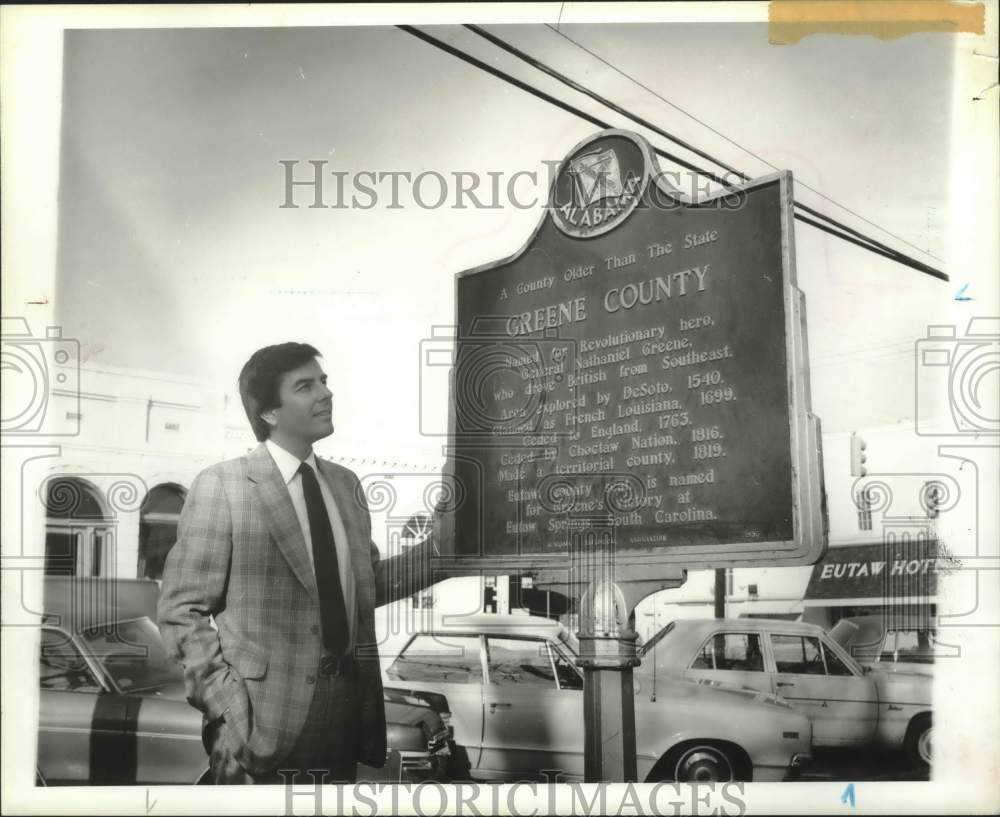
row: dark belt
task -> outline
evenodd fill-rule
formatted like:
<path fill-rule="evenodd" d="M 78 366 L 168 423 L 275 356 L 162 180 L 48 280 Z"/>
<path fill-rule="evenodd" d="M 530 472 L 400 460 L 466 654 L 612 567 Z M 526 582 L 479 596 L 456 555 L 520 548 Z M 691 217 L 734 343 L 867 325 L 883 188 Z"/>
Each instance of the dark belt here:
<path fill-rule="evenodd" d="M 319 675 L 322 677 L 334 677 L 354 675 L 358 672 L 357 662 L 352 655 L 335 656 L 331 655 L 326 655 L 321 658 L 319 668 Z"/>

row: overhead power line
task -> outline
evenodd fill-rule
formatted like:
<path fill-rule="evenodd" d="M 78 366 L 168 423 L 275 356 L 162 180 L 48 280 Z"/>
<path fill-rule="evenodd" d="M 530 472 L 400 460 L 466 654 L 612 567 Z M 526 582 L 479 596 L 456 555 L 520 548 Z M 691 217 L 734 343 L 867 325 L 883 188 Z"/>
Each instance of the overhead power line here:
<path fill-rule="evenodd" d="M 565 85 L 666 139 L 688 150 L 737 176 L 744 181 L 749 181 L 751 177 L 713 156 L 625 109 L 536 59 L 498 37 L 475 25 L 465 25 L 464 27 L 526 63 L 556 79 Z M 800 202 L 795 202 L 796 208 L 816 218 L 821 219 L 859 239 L 887 253 L 891 253 L 893 258 L 901 253 L 859 232 Z M 807 224 L 813 222 L 803 219 Z"/>
<path fill-rule="evenodd" d="M 759 154 L 728 136 L 684 108 L 657 92 L 652 88 L 626 72 L 555 26 L 546 23 L 545 26 L 573 45 L 645 91 L 755 159 L 775 170 L 781 169 Z M 930 257 L 940 261 L 943 259 L 877 224 L 869 219 L 800 180 L 796 180 L 796 186 L 806 189 L 844 211 L 890 236 Z"/>
<path fill-rule="evenodd" d="M 521 80 L 419 29 L 406 25 L 398 25 L 401 30 L 481 70 L 559 108 L 603 129 L 611 128 L 611 124 Z M 917 260 L 903 254 L 810 208 L 804 210 L 830 224 L 825 224 L 800 213 L 795 213 L 795 218 L 820 230 L 881 256 L 945 281 L 949 280 L 946 274 Z M 749 177 L 671 135 L 586 89 L 527 55 L 477 27 L 469 26 L 473 31 L 522 59 L 536 64 L 539 69 L 632 120 L 710 161 L 745 179 Z M 682 167 L 705 177 L 728 189 L 733 189 L 736 185 L 712 172 L 698 167 L 673 153 L 654 147 L 658 155 Z M 797 202 L 796 207 L 803 209 Z"/>

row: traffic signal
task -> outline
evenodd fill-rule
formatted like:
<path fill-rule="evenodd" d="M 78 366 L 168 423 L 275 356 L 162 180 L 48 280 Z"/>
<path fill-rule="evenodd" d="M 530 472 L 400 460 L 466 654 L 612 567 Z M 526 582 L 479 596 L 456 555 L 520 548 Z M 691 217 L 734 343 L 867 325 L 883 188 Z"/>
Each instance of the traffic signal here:
<path fill-rule="evenodd" d="M 867 457 L 865 453 L 867 445 L 864 439 L 852 432 L 850 441 L 851 445 L 851 472 L 852 476 L 861 477 L 866 476 L 868 472 L 866 465 Z"/>
<path fill-rule="evenodd" d="M 939 517 L 944 492 L 941 483 L 925 483 L 924 492 L 926 500 L 926 509 L 928 518 L 935 519 Z"/>

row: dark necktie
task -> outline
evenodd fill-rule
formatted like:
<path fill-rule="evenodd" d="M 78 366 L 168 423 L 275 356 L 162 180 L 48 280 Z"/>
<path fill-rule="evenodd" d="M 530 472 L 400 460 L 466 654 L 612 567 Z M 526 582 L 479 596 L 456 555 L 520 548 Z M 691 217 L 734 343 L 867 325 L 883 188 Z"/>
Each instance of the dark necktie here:
<path fill-rule="evenodd" d="M 333 655 L 340 656 L 346 651 L 349 635 L 346 610 L 339 572 L 335 543 L 330 521 L 316 475 L 308 463 L 302 462 L 298 470 L 301 475 L 311 535 L 313 561 L 320 604 L 323 644 Z"/>

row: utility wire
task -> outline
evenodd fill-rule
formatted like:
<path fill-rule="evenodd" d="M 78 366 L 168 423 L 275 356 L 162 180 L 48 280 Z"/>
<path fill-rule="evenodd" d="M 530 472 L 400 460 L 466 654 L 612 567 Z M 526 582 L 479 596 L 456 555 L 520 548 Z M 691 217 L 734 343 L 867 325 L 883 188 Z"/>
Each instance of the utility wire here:
<path fill-rule="evenodd" d="M 668 140 L 723 168 L 746 182 L 752 178 L 744 173 L 644 119 L 619 106 L 613 102 L 580 84 L 496 36 L 476 25 L 465 25 L 464 27 L 526 63 L 559 81 L 563 84 Z M 894 260 L 904 259 L 919 264 L 923 263 L 906 256 L 894 249 L 818 211 L 799 202 L 794 202 L 795 207 L 812 216 L 826 221 L 841 230 L 869 243 L 887 253 L 891 253 Z M 930 275 L 933 268 L 924 265 L 918 268 Z M 807 223 L 813 224 L 813 222 L 801 219 Z"/>
<path fill-rule="evenodd" d="M 572 89 L 591 98 L 595 101 L 666 139 L 725 169 L 744 181 L 750 181 L 751 177 L 728 164 L 623 108 L 548 66 L 498 37 L 475 25 L 465 25 L 464 27 L 521 60 L 563 83 Z M 827 221 L 841 229 L 888 252 L 897 253 L 893 249 L 866 236 L 799 202 L 794 202 L 796 207 L 813 216 Z"/>
<path fill-rule="evenodd" d="M 471 55 L 420 30 L 408 25 L 397 25 L 399 29 L 475 67 L 559 108 L 603 129 L 611 128 L 611 124 L 506 73 Z M 816 214 L 835 225 L 836 229 L 796 212 L 795 218 L 816 228 L 882 256 L 945 281 L 949 280 L 946 274 L 883 245 L 821 214 Z M 732 189 L 734 185 L 716 174 L 698 167 L 676 155 L 659 148 L 653 148 L 657 154 L 682 167 L 704 176 L 728 189 Z"/>
<path fill-rule="evenodd" d="M 410 26 L 398 25 L 399 28 L 460 59 L 527 92 L 585 120 L 603 129 L 612 128 L 611 124 L 512 76 L 432 36 Z M 898 260 L 891 249 L 877 247 L 864 237 L 854 238 L 803 216 L 795 216 L 801 220 L 824 231 L 876 253 L 893 260 Z M 734 187 L 731 183 L 716 174 L 700 168 L 676 155 L 654 146 L 655 153 L 682 167 L 704 176 L 729 189 Z"/>
<path fill-rule="evenodd" d="M 711 125 L 655 91 L 647 85 L 619 68 L 558 28 L 546 23 L 545 26 L 572 44 L 655 97 L 731 144 L 774 170 L 779 170 L 779 168 L 758 154 L 731 138 Z M 796 185 L 808 190 L 839 208 L 905 244 L 939 261 L 943 259 L 890 231 L 805 183 L 797 180 Z"/>
<path fill-rule="evenodd" d="M 559 108 L 575 115 L 603 129 L 612 128 L 611 124 L 506 73 L 424 32 L 407 25 L 401 25 L 397 27 L 442 50 Z M 830 234 L 892 260 L 898 260 L 892 250 L 879 248 L 864 239 L 858 239 L 801 215 L 795 215 L 798 219 Z M 718 175 L 700 168 L 676 155 L 662 149 L 654 147 L 655 153 L 682 167 L 704 176 L 729 189 L 733 188 L 732 184 Z"/>

